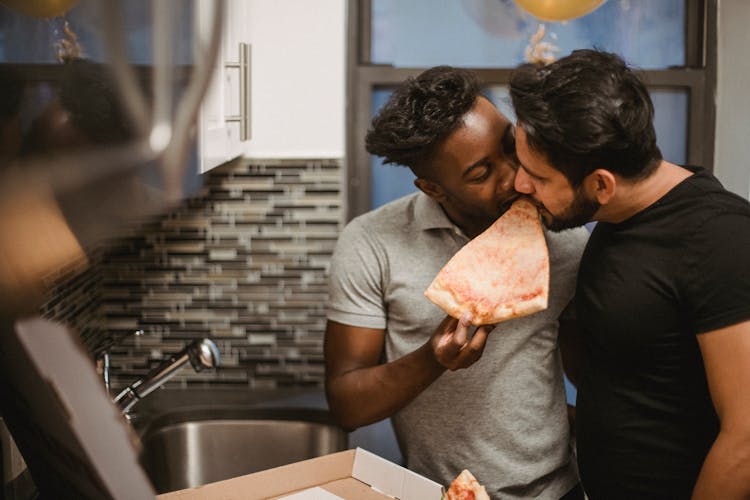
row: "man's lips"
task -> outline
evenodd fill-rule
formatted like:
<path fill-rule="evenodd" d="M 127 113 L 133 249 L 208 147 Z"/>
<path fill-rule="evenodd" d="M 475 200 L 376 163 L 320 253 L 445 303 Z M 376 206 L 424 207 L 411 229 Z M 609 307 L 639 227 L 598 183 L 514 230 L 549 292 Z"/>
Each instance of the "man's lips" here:
<path fill-rule="evenodd" d="M 519 198 L 523 198 L 527 200 L 533 204 L 538 210 L 542 210 L 547 211 L 544 205 L 540 202 L 533 198 L 533 197 L 525 195 L 519 195 L 512 201 L 514 201 Z"/>
<path fill-rule="evenodd" d="M 513 203 L 521 197 L 520 195 L 517 195 L 501 203 L 500 207 L 501 213 L 503 213 L 507 211 Z"/>

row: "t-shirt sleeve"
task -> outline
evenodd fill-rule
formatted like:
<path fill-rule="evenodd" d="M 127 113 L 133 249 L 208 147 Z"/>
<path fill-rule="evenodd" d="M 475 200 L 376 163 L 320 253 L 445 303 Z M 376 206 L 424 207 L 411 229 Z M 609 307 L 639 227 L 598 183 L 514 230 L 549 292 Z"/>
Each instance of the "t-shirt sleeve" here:
<path fill-rule="evenodd" d="M 685 300 L 697 333 L 707 332 L 750 320 L 750 213 L 727 213 L 711 217 L 703 224 L 695 230 L 689 243 L 691 247 L 685 251 L 685 274 L 688 278 Z"/>
<path fill-rule="evenodd" d="M 384 253 L 374 237 L 359 219 L 355 219 L 346 226 L 339 236 L 331 261 L 329 280 L 329 301 L 327 309 L 327 319 L 343 324 L 367 328 L 386 328 L 386 313 L 383 301 L 383 265 Z"/>
<path fill-rule="evenodd" d="M 590 234 L 586 228 L 580 227 L 556 233 L 547 232 L 546 236 L 550 255 L 550 293 L 557 294 L 562 302 L 561 312 L 559 317 L 563 320 L 576 320 L 575 296 L 576 281 L 581 258 Z"/>

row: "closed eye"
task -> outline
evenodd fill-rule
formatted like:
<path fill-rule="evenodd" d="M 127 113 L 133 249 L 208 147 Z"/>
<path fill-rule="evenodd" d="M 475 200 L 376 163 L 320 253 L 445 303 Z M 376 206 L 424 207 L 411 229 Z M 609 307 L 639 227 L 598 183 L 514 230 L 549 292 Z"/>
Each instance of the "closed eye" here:
<path fill-rule="evenodd" d="M 472 168 L 470 173 L 467 179 L 468 182 L 477 183 L 482 182 L 488 178 L 492 170 L 492 162 L 488 162 L 483 164 L 477 165 Z"/>
<path fill-rule="evenodd" d="M 527 175 L 536 180 L 540 182 L 544 182 L 546 179 L 529 171 L 525 166 L 519 164 L 520 168 L 522 168 Z"/>

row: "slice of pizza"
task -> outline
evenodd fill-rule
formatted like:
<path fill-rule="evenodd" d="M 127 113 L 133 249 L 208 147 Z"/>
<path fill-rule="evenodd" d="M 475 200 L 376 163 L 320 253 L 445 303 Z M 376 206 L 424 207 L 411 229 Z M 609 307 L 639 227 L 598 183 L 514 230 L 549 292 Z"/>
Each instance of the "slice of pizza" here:
<path fill-rule="evenodd" d="M 472 312 L 474 325 L 494 324 L 503 321 L 528 315 L 547 308 L 549 287 L 549 259 L 547 246 L 537 209 L 529 200 L 521 198 L 488 229 L 461 248 L 439 272 L 425 293 L 428 299 L 457 319 L 466 311 Z"/>
<path fill-rule="evenodd" d="M 444 496 L 444 500 L 491 500 L 485 489 L 468 470 L 463 470 L 453 481 Z"/>

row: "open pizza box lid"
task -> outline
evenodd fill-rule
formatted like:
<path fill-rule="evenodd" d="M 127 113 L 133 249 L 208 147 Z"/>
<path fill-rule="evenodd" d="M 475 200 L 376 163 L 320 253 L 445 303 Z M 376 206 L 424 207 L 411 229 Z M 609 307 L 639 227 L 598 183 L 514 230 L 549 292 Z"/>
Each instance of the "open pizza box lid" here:
<path fill-rule="evenodd" d="M 154 498 L 155 493 L 138 460 L 139 440 L 109 399 L 103 384 L 77 335 L 68 328 L 41 318 L 29 318 L 16 322 L 7 319 L 0 321 L 0 401 L 4 420 L 23 455 L 35 482 L 42 492 L 60 491 L 59 498 L 110 498 L 118 500 L 139 500 Z"/>
<path fill-rule="evenodd" d="M 205 485 L 159 495 L 158 500 L 219 500 L 253 498 L 299 500 L 380 500 L 390 498 L 405 500 L 440 500 L 444 491 L 441 485 L 363 449 L 356 448 L 271 469 Z"/>

